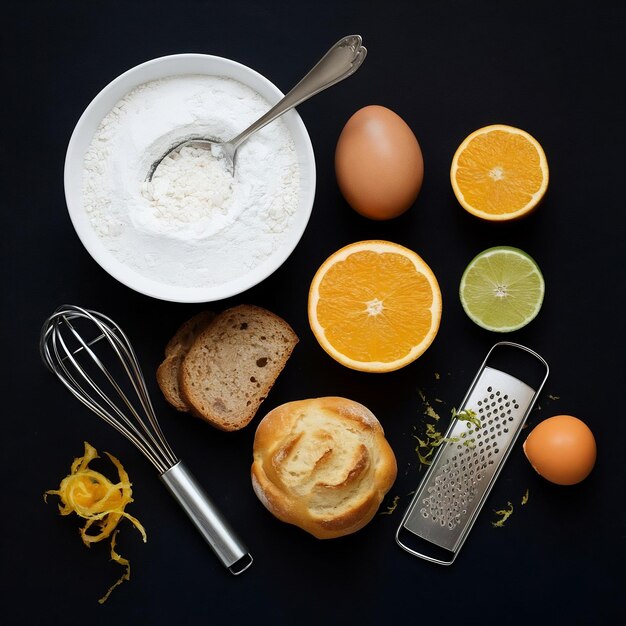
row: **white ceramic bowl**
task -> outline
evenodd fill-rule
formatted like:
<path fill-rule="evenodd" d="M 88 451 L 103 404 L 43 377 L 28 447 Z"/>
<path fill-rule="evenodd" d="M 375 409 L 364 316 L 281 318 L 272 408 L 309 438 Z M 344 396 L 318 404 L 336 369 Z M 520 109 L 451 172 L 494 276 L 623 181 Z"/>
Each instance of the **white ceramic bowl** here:
<path fill-rule="evenodd" d="M 111 110 L 117 102 L 138 85 L 157 79 L 188 74 L 199 74 L 231 78 L 246 85 L 261 95 L 272 105 L 284 95 L 277 87 L 259 73 L 237 62 L 216 56 L 197 54 L 180 54 L 153 59 L 127 71 L 108 84 L 92 101 L 81 116 L 71 136 L 66 155 L 64 177 L 65 195 L 70 218 L 81 241 L 94 260 L 113 277 L 130 288 L 146 295 L 173 302 L 207 302 L 223 299 L 245 291 L 268 277 L 287 259 L 298 243 L 307 225 L 314 201 L 316 173 L 313 149 L 308 133 L 298 113 L 294 109 L 281 116 L 294 141 L 300 170 L 299 200 L 296 212 L 282 243 L 263 263 L 236 279 L 216 286 L 186 287 L 162 283 L 146 277 L 119 261 L 107 248 L 92 226 L 84 207 L 82 193 L 84 158 L 101 121 Z"/>

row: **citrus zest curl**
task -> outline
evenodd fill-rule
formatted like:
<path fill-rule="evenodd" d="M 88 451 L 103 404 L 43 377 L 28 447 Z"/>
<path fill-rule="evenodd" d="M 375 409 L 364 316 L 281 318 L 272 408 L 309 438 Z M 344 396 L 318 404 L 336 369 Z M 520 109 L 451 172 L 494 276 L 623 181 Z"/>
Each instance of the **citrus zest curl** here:
<path fill-rule="evenodd" d="M 107 600 L 112 590 L 124 581 L 130 579 L 130 562 L 117 553 L 115 549 L 118 522 L 123 518 L 128 519 L 141 534 L 144 543 L 148 540 L 145 530 L 139 520 L 125 511 L 125 507 L 133 501 L 131 485 L 128 474 L 119 460 L 108 452 L 104 452 L 118 471 L 118 482 L 114 483 L 101 473 L 91 469 L 88 465 L 95 459 L 100 458 L 96 449 L 87 442 L 84 442 L 84 453 L 82 457 L 75 458 L 70 469 L 70 473 L 62 480 L 58 489 L 45 491 L 44 498 L 47 502 L 47 495 L 56 495 L 60 497 L 59 511 L 61 515 L 66 516 L 73 513 L 86 520 L 85 524 L 80 530 L 81 540 L 88 547 L 111 536 L 111 559 L 127 569 L 122 576 L 98 602 L 103 603 Z M 99 530 L 94 533 L 88 532 L 95 526 Z"/>

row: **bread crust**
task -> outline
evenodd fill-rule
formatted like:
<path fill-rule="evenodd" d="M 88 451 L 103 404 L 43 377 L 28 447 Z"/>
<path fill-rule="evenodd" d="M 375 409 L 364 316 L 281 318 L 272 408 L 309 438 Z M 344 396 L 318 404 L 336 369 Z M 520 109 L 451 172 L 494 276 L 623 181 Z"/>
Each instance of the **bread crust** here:
<path fill-rule="evenodd" d="M 396 459 L 378 419 L 362 404 L 340 397 L 322 397 L 283 404 L 268 413 L 259 424 L 254 439 L 251 478 L 254 491 L 266 508 L 280 520 L 297 526 L 320 539 L 334 538 L 354 533 L 364 527 L 375 515 L 385 495 L 394 483 L 397 473 Z"/>
<path fill-rule="evenodd" d="M 181 397 L 191 413 L 221 430 L 234 431 L 245 427 L 253 418 L 287 362 L 299 339 L 289 324 L 279 316 L 261 307 L 244 304 L 225 310 L 207 327 L 196 338 L 180 364 L 178 379 Z"/>
<path fill-rule="evenodd" d="M 189 408 L 181 396 L 178 381 L 180 364 L 198 335 L 214 321 L 216 314 L 210 311 L 202 311 L 181 325 L 165 347 L 165 359 L 158 367 L 156 375 L 158 384 L 167 402 L 177 410 L 183 412 L 188 412 Z"/>

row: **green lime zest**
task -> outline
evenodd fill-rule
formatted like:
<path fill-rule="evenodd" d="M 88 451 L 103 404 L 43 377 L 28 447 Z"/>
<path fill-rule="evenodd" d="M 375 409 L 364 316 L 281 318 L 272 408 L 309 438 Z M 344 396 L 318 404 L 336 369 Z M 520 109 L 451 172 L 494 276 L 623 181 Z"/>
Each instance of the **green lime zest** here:
<path fill-rule="evenodd" d="M 461 440 L 459 437 L 444 437 L 442 433 L 436 429 L 434 423 L 428 422 L 425 426 L 425 430 L 423 436 L 412 435 L 419 442 L 415 449 L 420 463 L 427 466 L 431 464 L 434 451 L 444 443 L 455 443 Z M 476 417 L 476 413 L 468 409 L 458 412 L 452 408 L 452 417 L 470 422 L 480 426 L 480 422 Z M 426 410 L 425 414 L 439 421 L 439 417 L 435 412 L 434 416 Z M 464 443 L 464 445 L 472 445 L 473 439 Z M 424 404 L 430 406 L 422 395 Z"/>
<path fill-rule="evenodd" d="M 492 523 L 492 527 L 503 527 L 507 519 L 510 517 L 514 510 L 513 504 L 509 500 L 507 503 L 507 509 L 494 510 L 495 514 L 502 517 L 498 520 Z"/>
<path fill-rule="evenodd" d="M 401 496 L 394 496 L 393 500 L 391 505 L 386 507 L 386 511 L 381 512 L 378 514 L 383 515 L 391 515 L 395 510 L 398 504 L 400 497 Z"/>
<path fill-rule="evenodd" d="M 452 419 L 456 419 L 468 422 L 468 425 L 472 424 L 478 428 L 482 426 L 480 419 L 477 417 L 477 413 L 470 409 L 464 409 L 458 412 L 454 407 L 451 412 L 452 416 Z"/>

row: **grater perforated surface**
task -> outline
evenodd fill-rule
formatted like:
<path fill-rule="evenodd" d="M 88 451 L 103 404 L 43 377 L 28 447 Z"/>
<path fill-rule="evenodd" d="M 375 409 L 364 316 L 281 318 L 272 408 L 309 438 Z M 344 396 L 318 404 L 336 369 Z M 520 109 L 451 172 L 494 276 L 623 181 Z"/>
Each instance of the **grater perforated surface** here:
<path fill-rule="evenodd" d="M 524 422 L 528 410 L 534 401 L 536 391 L 512 375 L 490 367 L 485 367 L 460 410 L 471 409 L 476 413 L 481 423 L 480 428 L 467 421 L 456 420 L 446 435 L 447 439 L 415 496 L 403 526 L 416 535 L 454 553 L 463 540 L 484 500 Z"/>

